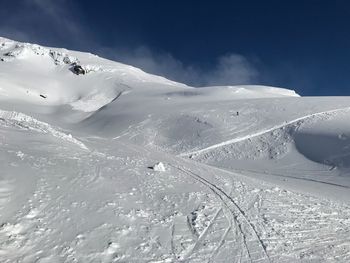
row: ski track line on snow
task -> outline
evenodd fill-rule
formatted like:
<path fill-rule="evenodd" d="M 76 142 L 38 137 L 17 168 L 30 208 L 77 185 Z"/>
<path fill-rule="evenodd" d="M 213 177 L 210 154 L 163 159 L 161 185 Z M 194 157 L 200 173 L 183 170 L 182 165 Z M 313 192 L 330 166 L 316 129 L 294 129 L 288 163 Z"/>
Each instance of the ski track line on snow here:
<path fill-rule="evenodd" d="M 207 234 L 209 230 L 212 226 L 222 210 L 222 208 L 219 208 L 210 221 L 208 225 L 202 232 L 193 246 L 190 247 L 183 257 L 183 261 L 184 260 L 188 259 L 191 254 L 193 254 L 193 253 L 200 244 L 203 241 Z"/>
<path fill-rule="evenodd" d="M 276 174 L 273 170 L 272 172 L 268 172 L 268 175 L 271 175 L 277 177 L 289 178 L 299 180 L 316 183 L 329 185 L 343 188 L 350 189 L 350 186 L 343 185 L 335 183 L 323 181 L 318 180 L 310 178 L 304 178 L 291 175 L 285 175 L 277 173 Z M 241 175 L 243 171 L 244 172 L 252 173 L 260 175 L 262 174 L 265 175 L 265 173 L 263 172 L 258 171 L 249 169 L 234 169 L 230 168 L 230 169 L 240 173 Z"/>
<path fill-rule="evenodd" d="M 175 226 L 174 221 L 171 226 L 171 235 L 170 240 L 171 254 L 173 258 L 174 261 L 176 258 L 175 248 L 174 241 Z"/>
<path fill-rule="evenodd" d="M 227 220 L 229 225 L 229 230 L 227 231 L 232 231 L 233 236 L 236 236 L 236 234 L 232 228 L 232 222 L 234 222 L 237 230 L 238 228 L 241 235 L 242 235 L 244 247 L 247 252 L 250 259 L 251 259 L 249 249 L 247 245 L 245 236 L 241 225 L 237 222 L 236 217 L 236 216 L 230 208 L 228 204 L 225 202 L 223 198 L 218 192 L 213 184 L 204 182 L 207 180 L 201 181 L 202 177 L 196 174 L 191 172 L 184 168 L 179 167 L 169 164 L 170 166 L 183 172 L 188 175 L 195 180 L 199 182 L 209 188 L 220 201 L 222 204 L 226 209 L 224 210 L 223 211 Z M 185 261 L 192 255 L 188 253 L 181 259 Z M 225 210 L 228 211 L 230 216 L 225 215 Z M 237 257 L 243 258 L 242 257 L 243 249 L 242 251 L 241 249 L 241 255 Z"/>
<path fill-rule="evenodd" d="M 219 252 L 221 248 L 225 242 L 226 238 L 228 234 L 231 230 L 232 226 L 230 224 L 229 227 L 227 227 L 219 242 L 218 246 L 215 248 L 210 257 L 208 263 L 213 262 L 214 262 L 214 260 L 216 256 Z"/>
<path fill-rule="evenodd" d="M 260 236 L 254 226 L 247 217 L 245 213 L 242 209 L 226 192 L 216 185 L 210 182 L 206 179 L 195 173 L 182 167 L 178 167 L 171 165 L 172 167 L 181 171 L 187 174 L 197 181 L 198 181 L 207 187 L 220 199 L 224 206 L 226 206 L 232 215 L 234 220 L 237 224 L 239 231 L 241 234 L 243 239 L 243 243 L 248 255 L 250 262 L 263 260 L 259 259 L 254 260 L 252 257 L 252 254 L 248 246 L 247 241 L 247 237 L 242 227 L 242 222 L 238 218 L 239 216 L 235 213 L 234 209 L 230 206 L 228 202 L 224 200 L 225 198 L 237 209 L 243 220 L 251 230 L 254 237 L 256 237 L 258 243 L 261 248 L 264 255 L 268 262 L 272 262 L 268 254 L 265 246 Z"/>
<path fill-rule="evenodd" d="M 187 157 L 191 155 L 198 155 L 209 151 L 218 148 L 231 144 L 243 141 L 252 138 L 265 134 L 284 127 L 309 118 L 315 117 L 320 115 L 334 113 L 339 111 L 348 110 L 350 109 L 350 107 L 345 107 L 343 108 L 339 108 L 337 109 L 320 112 L 315 113 L 306 115 L 278 125 L 273 126 L 273 127 L 250 134 L 237 138 L 236 138 L 219 143 L 212 145 L 202 149 L 185 153 L 182 153 L 177 156 L 181 157 Z"/>

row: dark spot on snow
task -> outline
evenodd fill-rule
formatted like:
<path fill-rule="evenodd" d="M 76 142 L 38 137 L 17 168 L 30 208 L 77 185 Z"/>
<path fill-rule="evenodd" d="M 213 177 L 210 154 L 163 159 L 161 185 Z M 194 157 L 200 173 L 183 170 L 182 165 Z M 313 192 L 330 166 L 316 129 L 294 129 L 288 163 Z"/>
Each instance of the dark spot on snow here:
<path fill-rule="evenodd" d="M 84 75 L 86 72 L 85 70 L 82 66 L 75 63 L 73 63 L 70 69 L 70 72 L 71 70 L 74 74 L 78 75 L 82 75 L 80 74 Z"/>
<path fill-rule="evenodd" d="M 45 98 L 46 98 L 48 97 L 42 94 L 40 94 L 40 97 Z"/>

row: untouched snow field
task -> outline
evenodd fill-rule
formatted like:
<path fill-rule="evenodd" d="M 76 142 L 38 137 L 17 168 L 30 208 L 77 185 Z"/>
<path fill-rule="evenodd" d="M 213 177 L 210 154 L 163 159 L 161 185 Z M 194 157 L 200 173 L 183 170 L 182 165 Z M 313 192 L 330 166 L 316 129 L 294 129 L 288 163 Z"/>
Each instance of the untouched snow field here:
<path fill-rule="evenodd" d="M 293 91 L 278 88 L 258 86 L 234 86 L 194 88 L 146 73 L 134 67 L 103 59 L 90 54 L 17 42 L 0 37 L 0 262 L 304 262 L 350 262 L 350 97 L 300 97 Z M 80 65 L 86 74 L 74 74 L 74 65 Z"/>

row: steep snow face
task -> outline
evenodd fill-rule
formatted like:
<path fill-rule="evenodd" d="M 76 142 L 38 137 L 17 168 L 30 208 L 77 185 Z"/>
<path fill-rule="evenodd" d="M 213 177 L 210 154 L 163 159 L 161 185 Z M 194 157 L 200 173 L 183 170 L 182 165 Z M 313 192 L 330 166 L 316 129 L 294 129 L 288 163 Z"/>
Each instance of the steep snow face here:
<path fill-rule="evenodd" d="M 234 86 L 194 88 L 146 73 L 136 68 L 111 61 L 90 54 L 17 42 L 0 37 L 0 262 L 252 262 L 314 262 L 337 261 L 348 262 L 350 258 L 349 235 L 350 157 L 350 99 L 346 97 L 300 97 L 293 91 L 265 86 Z"/>
<path fill-rule="evenodd" d="M 349 119 L 350 109 L 348 110 L 339 112 L 334 116 L 318 122 L 303 126 L 297 133 L 295 137 L 295 143 L 298 151 L 307 157 L 307 158 L 316 162 L 328 165 L 332 168 L 335 168 L 348 170 L 350 167 L 350 126 Z"/>
<path fill-rule="evenodd" d="M 147 89 L 151 96 L 161 92 L 170 97 L 180 97 L 197 96 L 203 98 L 211 97 L 222 98 L 226 97 L 235 98 L 289 96 L 297 96 L 293 91 L 268 87 L 243 86 L 239 87 L 219 87 L 215 89 L 192 89 L 182 84 L 171 81 L 161 77 L 148 74 L 134 67 L 100 58 L 95 55 L 55 48 L 48 48 L 33 44 L 21 43 L 3 38 L 0 41 L 1 98 L 8 100 L 21 100 L 35 104 L 50 105 L 71 105 L 75 111 L 94 112 L 112 101 L 126 91 L 143 91 Z M 80 65 L 86 74 L 82 75 L 74 75 L 74 65 Z"/>
<path fill-rule="evenodd" d="M 184 87 L 184 85 L 167 80 L 161 77 L 149 75 L 136 68 L 99 58 L 94 55 L 60 49 L 48 48 L 37 45 L 16 42 L 4 39 L 0 39 L 0 59 L 1 98 L 8 100 L 17 100 L 42 105 L 70 105 L 76 110 L 87 112 L 92 112 L 97 110 L 110 102 L 132 86 L 140 89 L 149 87 L 153 85 L 160 87 L 167 86 L 177 86 Z M 74 74 L 73 69 L 74 65 L 80 65 L 86 73 L 84 76 Z"/>
<path fill-rule="evenodd" d="M 181 155 L 188 156 L 194 160 L 230 170 L 243 173 L 250 176 L 263 178 L 268 181 L 277 182 L 286 187 L 297 188 L 302 191 L 337 199 L 348 202 L 350 184 L 349 175 L 349 158 L 350 152 L 348 139 L 349 127 L 349 116 L 350 108 L 346 104 L 346 98 L 343 105 L 334 103 L 338 100 L 333 97 L 333 109 L 304 115 L 300 117 L 284 116 L 290 119 L 282 122 L 278 125 L 270 125 L 265 128 L 260 127 L 256 132 L 241 136 L 190 152 Z M 315 98 L 304 99 L 304 105 L 310 105 Z M 334 186 L 340 188 L 336 190 L 328 189 Z M 323 102 L 320 98 L 313 102 Z M 294 103 L 296 107 L 300 110 L 298 103 Z M 325 104 L 322 104 L 321 108 L 326 109 Z"/>
<path fill-rule="evenodd" d="M 3 109 L 12 111 L 14 102 L 17 106 L 17 110 L 26 113 L 43 120 L 81 132 L 86 132 L 114 138 L 133 138 L 133 142 L 158 146 L 167 151 L 178 153 L 195 149 L 225 140 L 230 136 L 232 128 L 241 119 L 233 117 L 238 114 L 246 115 L 246 109 L 241 109 L 245 99 L 280 98 L 297 97 L 294 91 L 277 88 L 258 86 L 237 86 L 194 88 L 156 76 L 148 74 L 134 67 L 100 58 L 95 55 L 62 49 L 45 47 L 27 43 L 21 43 L 5 39 L 0 39 L 0 99 L 3 104 Z M 85 73 L 78 75 L 74 73 L 74 65 L 80 65 Z M 221 104 L 222 110 L 216 110 L 217 104 Z"/>

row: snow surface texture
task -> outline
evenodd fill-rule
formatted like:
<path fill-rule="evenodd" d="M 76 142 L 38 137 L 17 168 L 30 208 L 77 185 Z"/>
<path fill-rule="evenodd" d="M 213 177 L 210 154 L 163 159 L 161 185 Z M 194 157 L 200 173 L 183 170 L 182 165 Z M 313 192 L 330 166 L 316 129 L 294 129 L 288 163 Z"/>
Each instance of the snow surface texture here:
<path fill-rule="evenodd" d="M 234 86 L 194 88 L 146 73 L 136 68 L 100 58 L 95 55 L 62 49 L 44 47 L 0 38 L 0 262 L 349 262 L 350 258 L 350 194 L 350 97 L 300 97 L 291 90 L 259 86 Z M 82 66 L 86 74 L 76 75 L 72 69 L 76 65 Z"/>

